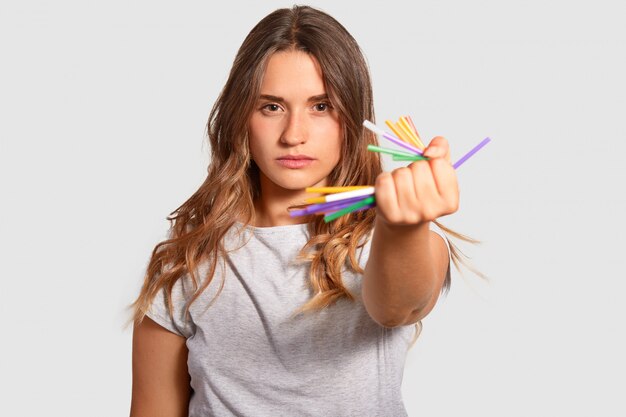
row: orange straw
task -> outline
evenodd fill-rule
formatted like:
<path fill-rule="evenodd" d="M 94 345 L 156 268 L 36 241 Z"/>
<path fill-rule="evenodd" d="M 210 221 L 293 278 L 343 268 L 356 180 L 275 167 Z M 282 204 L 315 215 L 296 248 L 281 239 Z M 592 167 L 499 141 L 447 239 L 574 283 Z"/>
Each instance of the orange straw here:
<path fill-rule="evenodd" d="M 405 116 L 405 117 L 412 130 L 421 142 L 421 140 L 420 136 L 410 116 L 409 115 Z"/>

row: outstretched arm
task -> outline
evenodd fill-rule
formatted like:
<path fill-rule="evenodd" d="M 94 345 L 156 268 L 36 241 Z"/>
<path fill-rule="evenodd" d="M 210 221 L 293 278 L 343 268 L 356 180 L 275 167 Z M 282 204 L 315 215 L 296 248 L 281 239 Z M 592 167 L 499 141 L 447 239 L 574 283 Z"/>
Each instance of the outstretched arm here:
<path fill-rule="evenodd" d="M 375 186 L 376 191 L 377 213 L 369 258 L 365 270 L 362 287 L 362 296 L 367 311 L 376 322 L 387 327 L 392 327 L 414 323 L 426 316 L 434 307 L 442 288 L 449 264 L 448 250 L 442 238 L 429 229 L 430 222 L 442 216 L 457 211 L 459 203 L 459 191 L 455 171 L 450 162 L 449 145 L 444 137 L 435 137 L 424 151 L 424 155 L 432 159 L 428 161 L 416 161 L 406 167 L 383 173 L 377 178 Z"/>

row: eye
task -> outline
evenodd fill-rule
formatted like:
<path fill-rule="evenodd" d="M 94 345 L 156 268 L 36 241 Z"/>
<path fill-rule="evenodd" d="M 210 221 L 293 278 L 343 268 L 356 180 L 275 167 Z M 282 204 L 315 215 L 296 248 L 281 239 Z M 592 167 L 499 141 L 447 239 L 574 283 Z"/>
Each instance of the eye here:
<path fill-rule="evenodd" d="M 332 106 L 327 102 L 320 102 L 322 103 L 318 103 L 314 106 L 316 110 L 323 112 L 329 109 L 332 109 Z"/>
<path fill-rule="evenodd" d="M 266 110 L 270 112 L 276 112 L 281 109 L 280 108 L 278 105 L 270 103 L 271 104 L 267 104 L 262 107 L 263 110 Z"/>

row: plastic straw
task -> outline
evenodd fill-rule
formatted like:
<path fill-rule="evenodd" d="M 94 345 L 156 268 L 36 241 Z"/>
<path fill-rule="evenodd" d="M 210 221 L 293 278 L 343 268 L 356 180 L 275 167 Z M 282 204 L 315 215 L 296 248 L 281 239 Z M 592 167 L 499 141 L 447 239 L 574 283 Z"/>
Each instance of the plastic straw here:
<path fill-rule="evenodd" d="M 409 139 L 408 141 L 404 133 L 400 131 L 394 123 L 389 120 L 384 121 L 386 124 L 393 132 L 397 137 L 408 143 L 411 143 Z"/>
<path fill-rule="evenodd" d="M 400 124 L 401 123 L 395 123 L 397 131 L 400 133 L 402 139 L 408 143 L 414 143 L 411 136 L 410 135 Z"/>
<path fill-rule="evenodd" d="M 394 161 L 413 161 L 424 160 L 428 160 L 430 159 L 426 157 L 414 156 L 398 156 L 394 155 L 393 158 Z"/>
<path fill-rule="evenodd" d="M 347 207 L 368 197 L 366 195 L 365 197 L 361 196 L 334 202 L 329 202 L 316 204 L 312 204 L 303 209 L 290 211 L 289 213 L 291 217 L 303 216 L 312 214 L 325 213 L 331 213 L 341 209 Z"/>
<path fill-rule="evenodd" d="M 374 203 L 368 204 L 366 205 L 355 209 L 346 214 L 359 212 L 365 210 L 372 208 L 376 206 L 375 201 Z M 332 216 L 336 213 L 332 213 L 324 217 L 325 223 L 327 223 L 335 219 L 337 218 L 330 218 L 330 216 Z M 326 219 L 329 218 L 329 220 Z"/>
<path fill-rule="evenodd" d="M 453 163 L 453 168 L 456 169 L 474 154 L 481 148 L 487 144 L 491 139 L 486 137 L 483 141 L 476 146 L 458 161 L 454 165 Z M 409 161 L 426 160 L 426 158 L 417 156 L 394 155 L 393 158 L 394 161 Z"/>
<path fill-rule="evenodd" d="M 343 208 L 351 205 L 368 197 L 358 196 L 360 197 L 356 197 L 338 201 L 330 202 L 315 204 L 311 205 L 305 209 L 306 214 L 311 214 L 323 212 L 332 212 Z"/>
<path fill-rule="evenodd" d="M 335 212 L 324 217 L 324 221 L 327 223 L 338 218 L 342 216 L 366 207 L 374 204 L 375 200 L 374 196 L 371 196 L 360 201 L 347 207 Z"/>
<path fill-rule="evenodd" d="M 304 190 L 308 193 L 319 193 L 324 194 L 337 193 L 341 192 L 357 190 L 366 188 L 371 186 L 346 186 L 342 187 L 336 186 L 338 187 L 309 187 Z"/>
<path fill-rule="evenodd" d="M 345 187 L 310 187 L 305 190 L 310 193 L 329 194 L 325 196 L 305 199 L 309 206 L 301 210 L 295 210 L 290 212 L 291 217 L 315 214 L 326 213 L 323 220 L 327 223 L 347 214 L 368 209 L 376 206 L 374 186 L 347 186 Z M 369 151 L 384 153 L 392 155 L 394 161 L 408 161 L 429 160 L 433 158 L 423 157 L 424 146 L 410 116 L 400 117 L 399 122 L 395 124 L 388 120 L 385 122 L 398 137 L 398 138 L 386 132 L 367 120 L 362 123 L 366 128 L 411 152 L 410 153 L 371 145 L 366 146 Z M 488 136 L 452 165 L 455 170 L 459 167 L 479 150 L 492 140 Z M 415 143 L 420 149 L 410 144 Z"/>
<path fill-rule="evenodd" d="M 380 147 L 373 145 L 369 145 L 368 144 L 367 149 L 371 151 L 376 152 L 384 153 L 392 155 L 410 157 L 418 157 L 425 158 L 418 155 L 411 154 L 404 152 L 391 149 L 387 148 Z"/>
<path fill-rule="evenodd" d="M 307 212 L 307 209 L 301 209 L 297 210 L 293 210 L 289 212 L 290 217 L 294 217 L 303 216 L 310 214 L 310 213 Z"/>
<path fill-rule="evenodd" d="M 332 194 L 322 197 L 317 197 L 306 199 L 305 202 L 311 204 L 329 202 L 342 200 L 350 198 L 362 196 L 366 196 L 374 194 L 374 187 L 373 186 L 362 189 L 345 192 Z"/>
<path fill-rule="evenodd" d="M 404 148 L 409 151 L 416 154 L 421 155 L 424 153 L 419 149 L 397 138 L 381 129 L 371 122 L 367 120 L 363 121 L 363 126 L 377 134 L 381 135 L 384 138 L 397 145 Z"/>
<path fill-rule="evenodd" d="M 424 147 L 422 143 L 418 141 L 417 137 L 415 136 L 407 122 L 402 118 L 400 118 L 398 123 L 397 124 L 399 129 L 403 131 L 413 144 L 419 148 L 424 149 Z"/>
<path fill-rule="evenodd" d="M 410 116 L 409 115 L 405 116 L 405 117 L 412 130 L 420 141 L 421 143 L 421 139 L 419 134 Z"/>
<path fill-rule="evenodd" d="M 487 137 L 472 149 L 460 159 L 455 163 L 454 162 L 453 167 L 456 169 L 461 165 L 468 159 L 484 146 L 491 140 L 489 137 Z"/>

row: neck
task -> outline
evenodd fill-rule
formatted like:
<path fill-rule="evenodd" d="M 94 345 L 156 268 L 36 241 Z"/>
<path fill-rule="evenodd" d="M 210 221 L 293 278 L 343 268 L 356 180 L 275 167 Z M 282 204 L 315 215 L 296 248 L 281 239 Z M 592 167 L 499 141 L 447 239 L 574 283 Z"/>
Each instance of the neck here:
<path fill-rule="evenodd" d="M 254 203 L 255 209 L 255 213 L 254 226 L 261 227 L 269 227 L 296 224 L 304 223 L 308 220 L 306 216 L 300 217 L 291 217 L 287 211 L 287 207 L 303 202 L 302 199 L 285 198 L 283 199 L 274 197 L 271 201 L 261 198 L 257 199 Z"/>
<path fill-rule="evenodd" d="M 254 226 L 261 227 L 268 227 L 306 223 L 312 220 L 310 216 L 305 216 L 291 217 L 287 209 L 289 206 L 302 204 L 306 198 L 310 197 L 304 189 L 296 190 L 291 190 L 280 187 L 274 184 L 262 175 L 260 179 L 261 191 L 260 195 L 254 202 L 255 215 L 253 220 Z"/>

